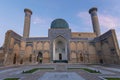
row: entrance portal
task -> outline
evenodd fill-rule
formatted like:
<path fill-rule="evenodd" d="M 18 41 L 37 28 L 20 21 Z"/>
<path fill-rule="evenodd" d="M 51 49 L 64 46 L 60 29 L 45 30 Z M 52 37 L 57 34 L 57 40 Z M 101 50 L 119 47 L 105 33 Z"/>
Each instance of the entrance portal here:
<path fill-rule="evenodd" d="M 54 40 L 53 45 L 53 61 L 63 62 L 64 61 L 68 61 L 67 47 L 67 42 L 65 38 L 61 36 L 59 36 Z"/>

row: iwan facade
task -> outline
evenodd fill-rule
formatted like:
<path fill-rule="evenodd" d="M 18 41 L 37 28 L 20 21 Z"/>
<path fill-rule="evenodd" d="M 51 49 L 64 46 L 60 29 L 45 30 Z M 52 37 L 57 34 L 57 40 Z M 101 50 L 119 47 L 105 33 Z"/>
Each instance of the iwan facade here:
<path fill-rule="evenodd" d="M 97 15 L 97 8 L 94 7 L 89 10 L 89 14 L 90 13 L 93 26 L 93 33 L 91 32 L 72 32 L 72 30 L 70 28 L 68 23 L 63 19 L 56 19 L 51 23 L 50 28 L 48 31 L 48 37 L 33 37 L 35 38 L 29 37 L 30 25 L 31 18 L 32 12 L 31 10 L 27 9 L 24 10 L 25 14 L 25 20 L 24 27 L 23 36 L 21 36 L 13 31 L 11 30 L 7 31 L 6 34 L 4 44 L 1 48 L 0 53 L 0 64 L 7 65 L 11 65 L 15 64 L 18 65 L 23 64 L 50 63 L 64 62 L 69 63 L 91 64 L 119 64 L 120 62 L 120 55 L 117 38 L 116 37 L 115 31 L 116 30 L 112 29 L 101 35 L 100 32 L 99 23 Z"/>

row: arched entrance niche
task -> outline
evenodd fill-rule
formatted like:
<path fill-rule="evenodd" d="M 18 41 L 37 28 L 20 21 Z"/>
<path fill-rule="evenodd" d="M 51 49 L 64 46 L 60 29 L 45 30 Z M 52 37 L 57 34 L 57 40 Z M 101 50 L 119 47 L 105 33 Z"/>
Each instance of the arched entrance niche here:
<path fill-rule="evenodd" d="M 16 54 L 14 54 L 13 63 L 14 64 L 16 64 Z"/>
<path fill-rule="evenodd" d="M 42 52 L 38 52 L 38 54 L 37 59 L 38 63 L 42 63 L 43 56 Z"/>
<path fill-rule="evenodd" d="M 12 60 L 13 64 L 18 64 L 19 62 L 20 57 L 19 52 L 19 45 L 17 44 L 15 44 L 13 50 L 13 54 L 14 52 L 13 57 L 13 62 Z"/>
<path fill-rule="evenodd" d="M 30 54 L 29 58 L 29 62 L 32 62 L 32 54 Z"/>
<path fill-rule="evenodd" d="M 65 38 L 61 36 L 59 36 L 54 40 L 53 45 L 53 60 L 57 60 L 60 61 L 64 60 L 68 60 L 67 51 L 67 42 Z"/>
<path fill-rule="evenodd" d="M 83 56 L 84 55 L 80 54 L 80 61 L 83 62 Z"/>

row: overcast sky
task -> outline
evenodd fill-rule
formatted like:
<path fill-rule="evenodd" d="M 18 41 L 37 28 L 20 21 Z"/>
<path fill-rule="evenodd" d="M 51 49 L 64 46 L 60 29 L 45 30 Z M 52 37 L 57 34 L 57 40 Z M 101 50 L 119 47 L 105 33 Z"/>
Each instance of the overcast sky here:
<path fill-rule="evenodd" d="M 69 26 L 72 30 L 72 32 L 93 32 L 92 24 L 91 22 L 91 18 L 88 12 L 89 9 L 93 7 L 97 7 L 98 9 L 98 14 L 101 31 L 102 34 L 110 29 L 114 29 L 116 30 L 117 38 L 119 42 L 119 46 L 120 44 L 120 0 L 0 0 L 0 46 L 2 46 L 4 42 L 5 33 L 10 29 L 14 31 L 22 36 L 23 35 L 24 17 L 24 8 L 28 8 L 32 10 L 33 14 L 31 20 L 31 24 L 30 37 L 36 37 L 47 36 L 48 34 L 48 30 L 52 21 L 57 18 L 62 18 L 66 20 L 68 22 Z"/>

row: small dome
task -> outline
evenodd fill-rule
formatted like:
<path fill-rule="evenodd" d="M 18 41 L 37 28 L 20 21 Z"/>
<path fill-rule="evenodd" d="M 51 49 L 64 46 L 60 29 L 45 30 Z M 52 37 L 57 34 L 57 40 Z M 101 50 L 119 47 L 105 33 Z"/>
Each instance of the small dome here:
<path fill-rule="evenodd" d="M 51 28 L 59 29 L 63 28 L 61 29 L 65 28 L 69 28 L 69 26 L 67 22 L 63 19 L 55 19 L 51 24 Z"/>

